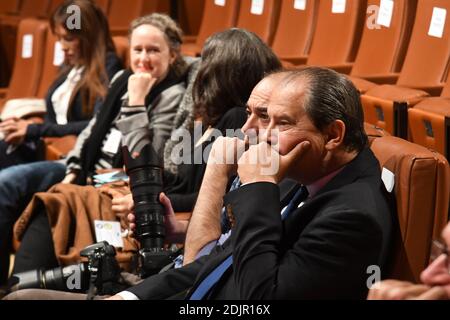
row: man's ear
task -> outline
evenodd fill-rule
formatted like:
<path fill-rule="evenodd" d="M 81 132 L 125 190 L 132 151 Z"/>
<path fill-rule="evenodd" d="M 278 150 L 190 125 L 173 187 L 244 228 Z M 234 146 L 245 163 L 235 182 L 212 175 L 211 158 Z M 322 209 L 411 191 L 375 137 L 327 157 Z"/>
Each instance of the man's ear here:
<path fill-rule="evenodd" d="M 344 122 L 341 120 L 335 120 L 335 121 L 328 125 L 327 130 L 326 128 L 327 138 L 325 148 L 329 151 L 336 149 L 342 145 L 343 144 L 346 131 L 346 127 Z"/>

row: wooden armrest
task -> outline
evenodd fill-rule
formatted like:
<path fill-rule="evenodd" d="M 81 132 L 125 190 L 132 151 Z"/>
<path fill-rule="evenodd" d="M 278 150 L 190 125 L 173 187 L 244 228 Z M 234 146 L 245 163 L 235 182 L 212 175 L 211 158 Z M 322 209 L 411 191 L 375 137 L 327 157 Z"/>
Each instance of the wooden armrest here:
<path fill-rule="evenodd" d="M 46 160 L 58 160 L 63 158 L 72 150 L 75 145 L 78 136 L 70 135 L 71 136 L 66 136 L 59 138 L 45 138 L 44 140 L 46 147 L 45 156 Z"/>

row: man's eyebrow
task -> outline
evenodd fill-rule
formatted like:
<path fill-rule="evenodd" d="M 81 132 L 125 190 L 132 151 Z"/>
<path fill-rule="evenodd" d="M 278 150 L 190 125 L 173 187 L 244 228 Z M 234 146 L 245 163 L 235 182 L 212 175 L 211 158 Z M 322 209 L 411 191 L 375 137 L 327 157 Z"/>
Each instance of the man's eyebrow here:
<path fill-rule="evenodd" d="M 253 109 L 256 109 L 254 110 L 260 113 L 267 113 L 267 106 L 257 106 Z"/>

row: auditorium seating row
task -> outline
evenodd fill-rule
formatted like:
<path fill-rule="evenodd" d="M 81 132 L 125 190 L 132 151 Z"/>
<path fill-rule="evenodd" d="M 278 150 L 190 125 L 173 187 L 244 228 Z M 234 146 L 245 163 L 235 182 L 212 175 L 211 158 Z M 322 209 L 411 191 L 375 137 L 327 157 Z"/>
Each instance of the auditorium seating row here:
<path fill-rule="evenodd" d="M 151 12 L 162 12 L 170 14 L 178 19 L 184 31 L 188 34 L 197 34 L 203 12 L 204 0 L 94 0 L 105 13 L 108 18 L 112 34 L 117 35 L 126 36 L 128 32 L 129 23 L 135 18 Z M 2 72 L 0 72 L 0 86 L 7 86 L 9 82 L 11 70 L 13 69 L 18 24 L 22 19 L 27 18 L 48 19 L 56 7 L 64 1 L 62 0 L 0 0 L 0 60 L 3 60 L 0 64 Z"/>
<path fill-rule="evenodd" d="M 450 177 L 448 162 L 441 154 L 449 155 L 450 77 L 447 82 L 450 52 L 448 13 L 450 1 L 446 0 L 234 0 L 205 0 L 202 19 L 197 18 L 199 29 L 197 36 L 187 36 L 183 51 L 186 55 L 198 55 L 207 37 L 213 33 L 235 26 L 252 30 L 270 45 L 287 67 L 300 68 L 304 65 L 326 66 L 348 75 L 362 94 L 367 122 L 373 124 L 367 126 L 372 148 L 386 172 L 384 179 L 390 180 L 396 196 L 401 236 L 392 276 L 408 280 L 418 280 L 420 272 L 428 262 L 431 239 L 436 238 L 448 220 Z M 18 24 L 15 64 L 9 88 L 0 89 L 0 109 L 7 99 L 25 97 L 42 97 L 57 73 L 61 58 L 61 53 L 46 21 L 33 18 L 22 18 Z M 62 146 L 72 145 L 74 137 L 69 137 L 70 143 L 49 140 L 47 159 L 57 159 Z M 127 63 L 128 40 L 119 31 L 114 38 L 119 55 Z M 97 1 L 111 17 L 111 6 L 114 1 Z M 0 14 L 14 10 L 4 11 L 4 5 L 15 1 L 0 0 Z M 132 2 L 119 0 L 127 5 L 121 9 L 125 15 Z M 408 139 L 425 147 L 401 139 L 392 135 Z M 129 20 L 141 14 L 136 12 L 130 15 Z"/>
<path fill-rule="evenodd" d="M 348 75 L 361 92 L 367 122 L 375 124 L 392 134 L 433 149 L 450 158 L 450 83 L 447 79 L 450 53 L 449 1 L 444 0 L 243 0 L 206 0 L 198 3 L 204 4 L 203 15 L 197 13 L 194 17 L 201 20 L 197 36 L 187 36 L 182 50 L 185 55 L 199 55 L 206 38 L 215 32 L 235 26 L 253 31 L 269 44 L 288 67 L 300 67 L 304 65 L 316 65 L 329 67 Z M 113 34 L 123 36 L 131 19 L 145 12 L 160 11 L 170 12 L 169 1 L 137 1 L 133 2 L 117 0 L 97 1 L 108 14 Z M 31 11 L 24 5 L 41 1 L 46 1 L 48 9 L 62 0 L 23 0 L 22 16 Z M 120 50 L 125 50 L 126 39 L 116 38 Z M 44 5 L 35 11 L 45 18 Z M 20 1 L 7 0 L 3 5 Z"/>

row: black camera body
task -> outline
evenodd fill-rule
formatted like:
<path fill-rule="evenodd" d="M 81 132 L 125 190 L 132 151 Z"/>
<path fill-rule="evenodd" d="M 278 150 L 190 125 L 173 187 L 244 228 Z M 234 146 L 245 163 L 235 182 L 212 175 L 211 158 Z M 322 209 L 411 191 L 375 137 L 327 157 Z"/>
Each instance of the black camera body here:
<path fill-rule="evenodd" d="M 123 156 L 127 174 L 129 177 L 131 190 L 134 202 L 134 209 L 136 228 L 136 236 L 141 245 L 138 258 L 138 262 L 139 272 L 142 278 L 147 277 L 158 272 L 165 266 L 171 263 L 174 258 L 175 252 L 164 248 L 165 231 L 164 216 L 164 209 L 159 200 L 159 196 L 163 190 L 163 167 L 162 162 L 159 156 L 155 151 L 151 144 L 147 144 L 141 151 L 138 157 L 134 158 L 131 156 L 127 146 L 122 147 Z"/>
<path fill-rule="evenodd" d="M 42 270 L 42 269 L 25 272 L 13 275 L 10 285 L 10 291 L 34 288 L 48 289 L 78 293 L 84 293 L 90 288 L 91 283 L 97 288 L 97 292 L 101 294 L 112 294 L 118 291 L 116 287 L 120 277 L 120 268 L 115 258 L 116 253 L 115 248 L 104 241 L 87 247 L 80 252 L 81 257 L 87 258 L 87 262 L 82 263 L 65 267 L 60 267 L 48 270 Z"/>

